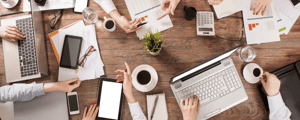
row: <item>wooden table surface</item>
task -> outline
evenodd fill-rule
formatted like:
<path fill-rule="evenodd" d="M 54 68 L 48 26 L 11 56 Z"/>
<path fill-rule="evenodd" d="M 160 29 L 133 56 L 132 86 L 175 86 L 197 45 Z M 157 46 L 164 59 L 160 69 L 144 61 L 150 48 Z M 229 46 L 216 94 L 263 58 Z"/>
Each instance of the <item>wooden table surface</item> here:
<path fill-rule="evenodd" d="M 145 93 L 140 92 L 133 88 L 133 94 L 139 102 L 144 113 L 147 117 L 146 94 L 150 94 L 162 92 L 166 93 L 166 98 L 169 120 L 177 120 L 182 119 L 182 114 L 171 90 L 169 86 L 169 82 L 170 78 L 180 72 L 199 64 L 236 46 L 242 44 L 246 46 L 245 34 L 241 42 L 237 39 L 241 37 L 241 31 L 244 31 L 242 19 L 232 17 L 215 20 L 215 25 L 216 35 L 233 40 L 226 40 L 215 37 L 205 37 L 196 35 L 196 22 L 194 18 L 192 21 L 185 20 L 183 8 L 185 5 L 194 7 L 199 11 L 212 11 L 206 0 L 181 0 L 175 11 L 175 15 L 170 16 L 174 27 L 162 32 L 162 35 L 165 40 L 163 44 L 165 46 L 162 50 L 160 56 L 153 56 L 146 54 L 146 50 L 143 49 L 142 41 L 137 38 L 135 33 L 126 34 L 118 25 L 115 32 L 109 32 L 101 28 L 97 28 L 97 41 L 100 48 L 101 57 L 105 65 L 104 69 L 107 77 L 113 78 L 116 75 L 113 70 L 120 69 L 125 69 L 124 63 L 126 60 L 132 70 L 139 65 L 146 64 L 153 66 L 157 71 L 159 78 L 157 86 L 151 92 Z M 291 30 L 288 35 L 281 35 L 281 41 L 271 43 L 256 45 L 250 45 L 256 49 L 257 56 L 252 62 L 259 64 L 265 71 L 272 71 L 296 61 L 300 59 L 300 43 L 299 39 L 300 35 L 300 20 L 298 19 Z M 241 73 L 242 69 L 247 63 L 240 60 L 236 52 L 231 55 L 231 56 L 239 73 L 249 98 L 244 102 L 215 116 L 210 120 L 215 120 L 222 119 L 226 120 L 233 119 L 238 119 L 242 120 L 247 119 L 268 119 L 269 114 L 266 110 L 255 84 L 250 84 L 245 81 Z M 78 120 L 82 119 L 82 114 L 85 106 L 97 101 L 99 79 L 95 79 L 82 82 L 79 88 L 74 90 L 78 92 L 78 96 L 80 107 L 80 114 L 70 116 L 70 120 Z M 47 55 L 50 75 L 44 78 L 25 81 L 21 83 L 30 83 L 34 81 L 38 83 L 56 82 L 58 77 L 58 66 L 48 36 L 46 39 Z M 62 27 L 78 20 L 82 20 L 82 15 L 78 13 L 74 13 L 72 9 L 65 9 L 60 22 L 55 29 L 56 30 Z M 49 22 L 56 11 L 43 11 L 44 25 L 46 34 L 55 31 L 49 27 Z M 5 71 L 3 59 L 3 48 L 1 42 L 0 47 L 0 86 L 7 85 L 5 81 Z M 124 0 L 114 0 L 115 5 L 120 13 L 129 19 L 130 17 Z M 99 19 L 103 19 L 104 16 L 109 16 L 103 11 L 101 7 L 92 0 L 89 0 L 88 6 L 97 10 Z M 125 99 L 123 105 L 122 119 L 127 120 L 132 119 L 130 113 L 127 101 Z M 14 9 L 7 9 L 0 5 L 0 14 L 18 11 L 22 11 L 22 1 Z M 236 16 L 241 17 L 243 13 L 239 12 L 231 16 Z M 20 15 L 20 14 L 2 17 L 1 19 Z"/>

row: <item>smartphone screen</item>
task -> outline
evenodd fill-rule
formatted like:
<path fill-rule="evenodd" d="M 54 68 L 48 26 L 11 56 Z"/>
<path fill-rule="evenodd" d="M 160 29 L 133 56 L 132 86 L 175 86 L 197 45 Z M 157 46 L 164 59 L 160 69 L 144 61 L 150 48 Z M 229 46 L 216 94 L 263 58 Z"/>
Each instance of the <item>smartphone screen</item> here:
<path fill-rule="evenodd" d="M 61 56 L 60 66 L 62 67 L 74 69 L 77 69 L 78 62 L 81 46 L 82 38 L 80 37 L 67 35 L 66 34 L 65 39 L 63 46 L 63 50 Z"/>
<path fill-rule="evenodd" d="M 69 95 L 68 98 L 69 102 L 70 112 L 74 111 L 78 111 L 79 110 L 78 107 L 77 96 L 75 95 Z"/>

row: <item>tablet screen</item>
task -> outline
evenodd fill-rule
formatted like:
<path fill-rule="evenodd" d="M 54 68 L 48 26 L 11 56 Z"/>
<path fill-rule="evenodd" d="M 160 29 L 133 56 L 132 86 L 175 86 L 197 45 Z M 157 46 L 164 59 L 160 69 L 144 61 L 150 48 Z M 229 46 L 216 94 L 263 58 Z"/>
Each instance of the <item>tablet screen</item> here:
<path fill-rule="evenodd" d="M 119 110 L 121 98 L 122 88 L 122 83 L 118 83 L 114 82 L 103 81 L 102 85 L 101 96 L 100 100 L 99 107 L 98 117 L 112 119 L 118 119 L 119 115 Z"/>

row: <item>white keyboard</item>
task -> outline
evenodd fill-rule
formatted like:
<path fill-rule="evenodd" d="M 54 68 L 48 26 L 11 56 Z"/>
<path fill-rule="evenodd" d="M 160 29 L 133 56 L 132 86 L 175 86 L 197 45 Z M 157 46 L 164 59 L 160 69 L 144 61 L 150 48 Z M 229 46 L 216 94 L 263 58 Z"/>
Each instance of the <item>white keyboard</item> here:
<path fill-rule="evenodd" d="M 241 87 L 242 87 L 242 83 L 238 76 L 237 72 L 235 72 L 235 70 L 234 66 L 232 66 L 203 80 L 202 80 L 191 85 L 181 90 L 176 93 L 177 95 L 178 100 L 184 100 L 192 96 L 198 96 L 198 97 L 200 101 L 200 105 L 202 106 L 215 100 Z"/>

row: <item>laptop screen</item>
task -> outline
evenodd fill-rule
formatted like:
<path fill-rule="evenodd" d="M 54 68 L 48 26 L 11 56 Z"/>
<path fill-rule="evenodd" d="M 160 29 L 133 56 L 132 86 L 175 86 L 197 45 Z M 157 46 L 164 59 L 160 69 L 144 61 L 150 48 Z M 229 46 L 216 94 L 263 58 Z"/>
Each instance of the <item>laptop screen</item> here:
<path fill-rule="evenodd" d="M 186 76 L 191 74 L 206 67 L 223 59 L 228 57 L 234 52 L 241 47 L 241 45 L 239 46 L 234 48 L 228 51 L 227 51 L 224 53 L 205 62 L 199 65 L 185 71 L 171 78 L 170 84 L 171 83 L 175 82 L 181 79 Z"/>

